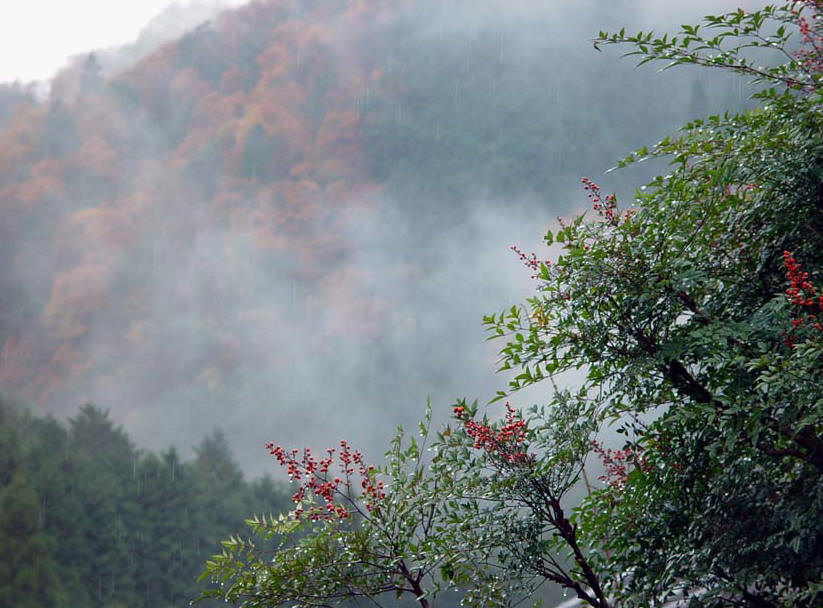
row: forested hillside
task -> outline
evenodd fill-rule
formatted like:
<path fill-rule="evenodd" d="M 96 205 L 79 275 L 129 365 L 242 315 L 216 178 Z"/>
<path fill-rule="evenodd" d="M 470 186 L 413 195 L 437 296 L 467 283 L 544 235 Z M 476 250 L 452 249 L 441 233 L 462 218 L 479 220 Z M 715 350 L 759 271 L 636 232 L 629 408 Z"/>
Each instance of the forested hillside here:
<path fill-rule="evenodd" d="M 111 408 L 113 417 L 158 448 L 183 435 L 192 443 L 215 424 L 225 428 L 244 464 L 259 458 L 259 445 L 271 437 L 276 413 L 307 421 L 305 407 L 353 433 L 365 424 L 394 425 L 438 388 L 453 393 L 485 371 L 487 354 L 474 348 L 480 314 L 510 291 L 513 273 L 503 270 L 491 283 L 475 262 L 492 254 L 506 260 L 506 245 L 532 224 L 536 209 L 565 213 L 572 206 L 563 202 L 582 173 L 599 174 L 632 147 L 659 137 L 686 119 L 742 102 L 737 85 L 690 74 L 652 82 L 592 51 L 588 40 L 599 27 L 640 15 L 643 2 L 621 2 L 604 10 L 599 2 L 560 3 L 548 10 L 513 4 L 360 1 L 343 3 L 271 0 L 221 14 L 125 70 L 104 78 L 95 54 L 58 73 L 48 98 L 40 102 L 19 86 L 0 90 L 0 372 L 0 390 L 64 417 L 87 399 Z M 445 363 L 457 360 L 463 368 L 444 375 Z M 254 424 L 265 407 L 269 427 Z M 451 341 L 440 339 L 447 327 L 458 332 Z M 241 429 L 261 429 L 249 439 Z"/>

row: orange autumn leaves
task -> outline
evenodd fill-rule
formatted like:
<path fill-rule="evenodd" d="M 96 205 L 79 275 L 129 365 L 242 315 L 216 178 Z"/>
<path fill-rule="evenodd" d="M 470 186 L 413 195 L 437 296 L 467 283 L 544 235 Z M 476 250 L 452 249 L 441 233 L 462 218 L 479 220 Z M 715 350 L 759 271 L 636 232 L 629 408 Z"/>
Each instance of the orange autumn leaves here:
<path fill-rule="evenodd" d="M 143 61 L 92 89 L 69 81 L 68 73 L 57 79 L 53 100 L 23 103 L 0 134 L 0 220 L 21 242 L 2 272 L 25 283 L 35 272 L 44 288 L 30 289 L 32 297 L 11 306 L 36 312 L 0 328 L 0 342 L 8 360 L 0 389 L 26 392 L 26 397 L 40 402 L 103 363 L 87 344 L 104 317 L 116 348 L 162 349 L 163 331 L 149 318 L 156 265 L 182 264 L 176 255 L 193 249 L 198 233 L 218 231 L 229 243 L 248 239 L 259 255 L 285 256 L 295 262 L 288 272 L 314 285 L 307 303 L 327 317 L 323 332 L 377 332 L 373 313 L 383 306 L 364 286 L 369 279 L 345 257 L 347 210 L 372 208 L 380 187 L 367 174 L 361 152 L 357 100 L 365 86 L 375 88 L 378 71 L 357 59 L 367 32 L 391 10 L 384 3 L 358 2 L 294 12 L 291 2 L 259 2 L 221 15 L 214 23 L 186 40 L 164 45 Z M 219 308 L 199 310 L 196 327 L 220 327 L 220 340 L 232 341 L 233 326 L 245 326 L 251 310 L 237 312 L 237 319 L 218 320 Z M 238 261 L 225 248 L 221 271 L 230 278 Z M 222 360 L 203 362 L 203 369 L 221 368 Z M 256 132 L 259 148 L 250 141 Z"/>

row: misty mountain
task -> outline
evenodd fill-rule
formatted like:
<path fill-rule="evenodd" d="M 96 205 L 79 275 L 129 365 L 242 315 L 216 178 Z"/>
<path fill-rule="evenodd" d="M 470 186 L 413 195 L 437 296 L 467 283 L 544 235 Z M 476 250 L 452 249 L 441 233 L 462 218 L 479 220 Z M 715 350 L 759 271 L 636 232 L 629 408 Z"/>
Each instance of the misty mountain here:
<path fill-rule="evenodd" d="M 655 141 L 689 119 L 746 103 L 736 82 L 683 71 L 657 77 L 613 56 L 593 51 L 588 40 L 600 29 L 655 25 L 671 27 L 673 17 L 648 0 L 515 3 L 361 0 L 344 3 L 271 0 L 220 13 L 167 43 L 158 33 L 158 47 L 130 66 L 115 51 L 81 58 L 55 77 L 48 99 L 40 101 L 17 87 L 0 89 L 0 391 L 64 418 L 88 400 L 102 406 L 144 446 L 162 448 L 173 442 L 186 450 L 214 427 L 221 427 L 246 471 L 259 472 L 271 467 L 261 446 L 267 441 L 324 447 L 344 436 L 374 455 L 382 453 L 388 429 L 417 420 L 428 395 L 442 412 L 460 394 L 487 399 L 505 380 L 492 377 L 494 346 L 484 345 L 480 317 L 528 294 L 528 274 L 507 247 L 514 242 L 531 249 L 554 216 L 574 210 L 584 199 L 576 186 L 583 175 L 597 178 L 632 148 Z M 641 170 L 608 175 L 601 185 L 625 195 L 645 177 Z"/>

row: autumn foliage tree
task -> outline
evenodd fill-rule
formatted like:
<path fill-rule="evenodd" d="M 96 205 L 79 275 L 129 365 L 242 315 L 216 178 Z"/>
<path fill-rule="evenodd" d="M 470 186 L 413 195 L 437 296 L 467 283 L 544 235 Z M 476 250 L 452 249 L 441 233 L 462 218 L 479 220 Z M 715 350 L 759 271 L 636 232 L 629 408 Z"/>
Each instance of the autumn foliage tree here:
<path fill-rule="evenodd" d="M 475 404 L 457 403 L 454 423 L 439 431 L 428 467 L 412 449 L 413 474 L 400 465 L 402 452 L 396 443 L 386 468 L 377 469 L 385 480 L 378 507 L 350 519 L 337 517 L 369 498 L 333 481 L 331 498 L 315 481 L 313 510 L 324 523 L 266 560 L 249 549 L 248 541 L 232 540 L 206 573 L 231 585 L 214 593 L 245 606 L 274 606 L 284 601 L 310 607 L 357 595 L 374 598 L 384 587 L 358 585 L 369 568 L 392 578 L 393 590 L 411 591 L 424 606 L 440 586 L 460 588 L 468 605 L 513 605 L 546 580 L 561 585 L 589 606 L 661 606 L 676 600 L 690 606 L 819 606 L 823 600 L 823 300 L 823 133 L 821 75 L 823 2 L 806 0 L 707 18 L 701 26 L 684 26 L 676 36 L 599 34 L 597 45 L 627 45 L 640 61 L 717 67 L 756 79 L 760 106 L 750 112 L 694 120 L 679 133 L 622 160 L 620 166 L 651 158 L 669 159 L 669 171 L 638 191 L 628 206 L 590 180 L 582 181 L 593 208 L 545 235 L 555 257 L 520 254 L 536 281 L 536 294 L 524 304 L 485 318 L 492 338 L 502 340 L 501 369 L 514 373 L 509 387 L 497 399 L 538 384 L 549 388 L 546 403 L 524 411 L 508 406 L 501 419 L 482 417 Z M 296 511 L 280 520 L 253 520 L 254 531 L 271 536 L 305 524 L 305 495 L 298 491 Z M 598 460 L 605 471 L 579 507 L 570 510 L 568 492 Z M 388 539 L 387 549 L 348 553 L 359 536 Z M 416 589 L 400 567 L 413 556 L 429 587 Z M 295 569 L 313 565 L 309 588 L 287 589 Z M 606 447 L 598 436 L 609 426 L 624 438 L 621 446 Z M 286 594 L 266 595 L 269 588 L 286 589 Z M 338 569 L 354 565 L 351 577 Z M 573 389 L 561 387 L 582 376 Z"/>

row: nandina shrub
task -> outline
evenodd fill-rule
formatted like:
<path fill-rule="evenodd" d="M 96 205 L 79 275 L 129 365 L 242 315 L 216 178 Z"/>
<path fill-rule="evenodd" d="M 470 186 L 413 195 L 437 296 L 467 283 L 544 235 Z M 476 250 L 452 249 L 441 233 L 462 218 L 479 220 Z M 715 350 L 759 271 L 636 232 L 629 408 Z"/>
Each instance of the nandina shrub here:
<path fill-rule="evenodd" d="M 256 515 L 248 521 L 252 535 L 248 538 L 235 536 L 223 542 L 223 551 L 208 562 L 203 576 L 216 584 L 204 597 L 216 597 L 248 607 L 277 606 L 285 602 L 300 606 L 326 605 L 361 596 L 379 604 L 381 597 L 409 595 L 424 608 L 429 607 L 443 588 L 477 584 L 477 591 L 466 595 L 464 604 L 478 607 L 507 605 L 507 585 L 495 569 L 483 563 L 482 548 L 472 544 L 475 537 L 458 532 L 462 526 L 454 526 L 454 507 L 462 492 L 461 479 L 454 477 L 448 460 L 438 455 L 427 456 L 430 445 L 430 408 L 417 436 L 405 437 L 400 430 L 392 443 L 385 466 L 367 465 L 361 454 L 344 441 L 318 458 L 309 449 L 286 449 L 270 442 L 266 447 L 295 485 L 292 511 L 278 515 Z"/>
<path fill-rule="evenodd" d="M 252 520 L 253 531 L 272 538 L 279 535 L 293 538 L 269 558 L 251 541 L 233 538 L 207 567 L 207 575 L 227 585 L 212 594 L 246 606 L 323 605 L 359 595 L 373 599 L 386 592 L 410 593 L 426 607 L 442 587 L 461 588 L 466 606 L 511 606 L 545 581 L 558 583 L 590 606 L 660 606 L 674 599 L 695 606 L 818 606 L 823 594 L 823 341 L 817 327 L 823 266 L 823 97 L 820 72 L 823 3 L 805 0 L 707 18 L 703 26 L 684 26 L 677 36 L 600 34 L 597 45 L 629 44 L 640 60 L 717 67 L 749 76 L 767 87 L 755 95 L 763 105 L 745 114 L 707 117 L 619 162 L 621 166 L 653 156 L 671 160 L 670 173 L 654 179 L 625 206 L 587 178 L 582 181 L 595 215 L 580 215 L 546 234 L 546 243 L 562 248 L 554 259 L 515 249 L 536 281 L 535 295 L 524 304 L 484 318 L 492 338 L 503 340 L 499 368 L 512 373 L 509 387 L 497 399 L 547 380 L 544 404 L 522 412 L 510 405 L 499 419 L 479 416 L 477 404 L 457 403 L 453 423 L 442 429 L 427 461 L 422 444 L 395 439 L 385 467 L 362 473 L 353 455 L 339 476 L 328 478 L 332 463 L 276 450 L 275 456 L 292 469 L 300 513 Z M 751 48 L 776 51 L 785 61 L 764 67 L 745 54 Z M 600 458 L 606 469 L 600 485 L 586 482 L 586 460 Z M 622 447 L 605 448 L 596 437 L 607 425 L 625 438 Z M 589 496 L 573 511 L 567 503 L 569 491 L 583 479 Z M 574 391 L 557 386 L 578 378 Z"/>

